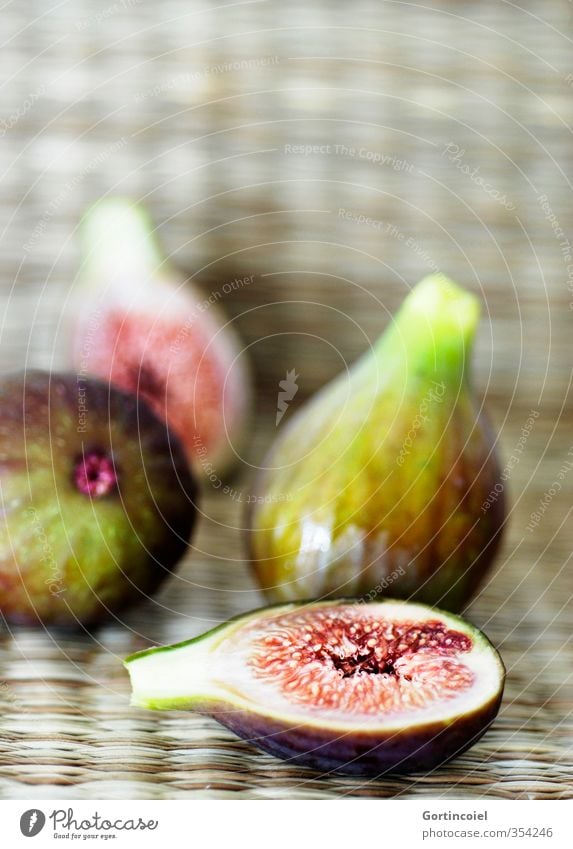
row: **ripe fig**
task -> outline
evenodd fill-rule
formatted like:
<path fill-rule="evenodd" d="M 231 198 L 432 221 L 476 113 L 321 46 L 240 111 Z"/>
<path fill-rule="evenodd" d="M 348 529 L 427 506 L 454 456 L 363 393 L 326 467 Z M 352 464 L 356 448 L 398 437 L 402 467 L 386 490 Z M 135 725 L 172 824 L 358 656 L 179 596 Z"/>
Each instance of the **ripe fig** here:
<path fill-rule="evenodd" d="M 470 388 L 468 363 L 479 312 L 478 300 L 439 274 L 424 279 L 407 298 L 390 326 L 371 350 L 303 407 L 278 437 L 263 464 L 248 517 L 251 557 L 261 585 L 270 601 L 366 594 L 408 598 L 458 612 L 481 583 L 498 547 L 505 515 L 502 493 L 492 505 L 482 508 L 500 477 L 491 431 Z"/>
<path fill-rule="evenodd" d="M 483 634 L 461 618 L 418 604 L 387 600 L 365 604 L 346 600 L 276 606 L 243 615 L 197 638 L 172 646 L 155 648 L 133 655 L 125 660 L 133 688 L 133 705 L 155 709 L 189 709 L 210 715 L 242 737 L 274 755 L 324 771 L 369 775 L 391 772 L 428 771 L 466 750 L 484 734 L 498 712 L 506 673 L 498 653 Z"/>
<path fill-rule="evenodd" d="M 34 371 L 4 378 L 0 384 L 0 614 L 10 623 L 54 625 L 72 627 L 94 624 L 154 592 L 186 551 L 195 516 L 196 486 L 179 440 L 142 400 L 91 378 Z"/>
<path fill-rule="evenodd" d="M 227 471 L 241 442 L 249 407 L 250 389 L 243 356 L 230 324 L 226 323 L 216 305 L 225 288 L 206 297 L 174 270 L 157 245 L 152 222 L 142 207 L 120 197 L 99 202 L 86 213 L 82 222 L 83 259 L 78 282 L 71 296 L 69 313 L 73 367 L 83 374 L 90 374 L 144 398 L 156 413 L 165 419 L 182 440 L 190 461 L 198 468 L 220 476 Z"/>

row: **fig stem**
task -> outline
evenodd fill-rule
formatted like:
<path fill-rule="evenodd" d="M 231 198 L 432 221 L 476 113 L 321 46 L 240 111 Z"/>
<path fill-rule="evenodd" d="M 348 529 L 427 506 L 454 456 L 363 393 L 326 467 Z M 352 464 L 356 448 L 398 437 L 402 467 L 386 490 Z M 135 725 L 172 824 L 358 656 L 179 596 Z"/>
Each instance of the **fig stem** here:
<path fill-rule="evenodd" d="M 155 235 L 156 229 L 148 213 L 142 206 L 127 198 L 114 197 L 99 201 L 87 210 L 81 221 L 81 236 L 83 252 L 83 270 L 86 275 L 107 278 L 134 276 L 145 279 L 158 270 L 165 260 Z"/>
<path fill-rule="evenodd" d="M 466 378 L 476 330 L 480 315 L 480 301 L 471 293 L 464 290 L 442 274 L 434 274 L 426 277 L 413 289 L 404 302 L 388 332 L 383 335 L 378 344 L 380 357 L 387 358 L 389 352 L 398 351 L 404 359 L 407 371 L 432 376 L 437 380 L 456 381 Z"/>
<path fill-rule="evenodd" d="M 124 664 L 129 672 L 132 689 L 131 705 L 156 709 L 186 709 L 203 700 L 207 700 L 215 694 L 220 693 L 220 688 L 211 678 L 213 659 L 211 652 L 212 641 L 210 637 L 221 630 L 217 628 L 200 637 L 171 646 L 159 647 L 134 654 L 127 658 Z"/>

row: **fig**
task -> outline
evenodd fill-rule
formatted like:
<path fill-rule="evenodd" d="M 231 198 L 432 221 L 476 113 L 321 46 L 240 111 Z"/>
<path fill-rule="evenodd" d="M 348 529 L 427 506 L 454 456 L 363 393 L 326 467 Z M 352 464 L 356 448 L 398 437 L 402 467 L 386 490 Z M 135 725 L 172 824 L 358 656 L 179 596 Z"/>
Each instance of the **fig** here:
<path fill-rule="evenodd" d="M 69 309 L 70 347 L 73 366 L 79 373 L 97 377 L 143 398 L 159 416 L 164 417 L 181 439 L 191 463 L 210 474 L 224 475 L 234 460 L 243 436 L 249 405 L 250 392 L 248 374 L 238 342 L 229 323 L 224 320 L 217 307 L 226 286 L 206 297 L 178 274 L 163 255 L 156 241 L 153 225 L 145 209 L 127 199 L 111 198 L 99 202 L 86 213 L 82 222 L 83 259 L 78 281 L 71 295 Z"/>
<path fill-rule="evenodd" d="M 490 566 L 500 542 L 505 514 L 503 496 L 487 511 L 481 508 L 501 477 L 490 427 L 473 395 L 469 375 L 469 357 L 479 314 L 478 299 L 441 275 L 431 275 L 415 287 L 382 337 L 352 368 L 324 388 L 297 413 L 273 443 L 258 475 L 247 521 L 251 557 L 258 579 L 269 600 L 277 602 L 323 597 L 387 595 L 432 604 L 457 612 L 472 597 Z"/>
<path fill-rule="evenodd" d="M 320 770 L 364 775 L 431 770 L 467 749 L 483 735 L 498 712 L 506 673 L 498 653 L 482 633 L 461 618 L 417 603 L 388 600 L 366 603 L 344 600 L 274 606 L 243 615 L 194 639 L 171 646 L 153 648 L 128 657 L 126 663 L 131 679 L 134 705 L 154 709 L 190 709 L 210 716 L 269 753 Z"/>
<path fill-rule="evenodd" d="M 186 551 L 195 518 L 196 484 L 179 440 L 142 400 L 92 378 L 79 378 L 75 375 L 31 371 L 1 379 L 0 390 L 0 612 L 9 623 L 74 627 L 93 625 L 154 592 Z"/>

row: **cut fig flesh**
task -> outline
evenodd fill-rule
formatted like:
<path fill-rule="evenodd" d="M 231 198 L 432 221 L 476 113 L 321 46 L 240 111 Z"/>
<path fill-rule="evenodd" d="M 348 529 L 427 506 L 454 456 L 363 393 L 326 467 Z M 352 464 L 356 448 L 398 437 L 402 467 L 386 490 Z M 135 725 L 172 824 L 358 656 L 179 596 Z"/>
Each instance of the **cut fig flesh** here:
<path fill-rule="evenodd" d="M 326 771 L 373 775 L 391 771 L 405 772 L 431 769 L 467 749 L 485 732 L 498 711 L 504 685 L 504 667 L 496 650 L 482 633 L 459 617 L 423 605 L 391 600 L 366 603 L 348 601 L 282 605 L 248 613 L 190 641 L 141 652 L 125 660 L 132 681 L 134 705 L 155 709 L 189 709 L 213 716 L 240 736 L 277 756 Z"/>

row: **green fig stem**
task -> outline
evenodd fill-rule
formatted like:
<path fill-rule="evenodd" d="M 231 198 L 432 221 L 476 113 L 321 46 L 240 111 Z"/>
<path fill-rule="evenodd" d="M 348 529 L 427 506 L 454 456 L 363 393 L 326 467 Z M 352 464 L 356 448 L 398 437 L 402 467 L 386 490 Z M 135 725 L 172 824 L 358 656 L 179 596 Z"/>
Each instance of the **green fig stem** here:
<path fill-rule="evenodd" d="M 126 659 L 124 664 L 129 673 L 132 687 L 132 705 L 154 709 L 186 709 L 201 701 L 206 701 L 221 693 L 220 688 L 211 678 L 213 663 L 211 652 L 213 645 L 225 632 L 226 628 L 220 626 L 199 637 L 169 646 L 158 647 L 131 655 Z"/>
<path fill-rule="evenodd" d="M 118 277 L 140 277 L 144 279 L 157 271 L 164 262 L 164 258 L 155 236 L 155 227 L 149 215 L 143 207 L 129 199 L 120 197 L 115 197 L 99 201 L 86 212 L 81 223 L 81 237 L 84 259 L 82 269 L 89 277 L 113 278 Z"/>
<path fill-rule="evenodd" d="M 467 379 L 469 362 L 480 313 L 480 304 L 476 297 L 458 286 L 442 274 L 433 274 L 423 279 L 406 298 L 389 331 L 382 336 L 378 344 L 379 357 L 386 358 L 389 350 L 401 351 L 403 362 L 409 374 L 422 374 L 439 381 L 456 382 Z"/>

